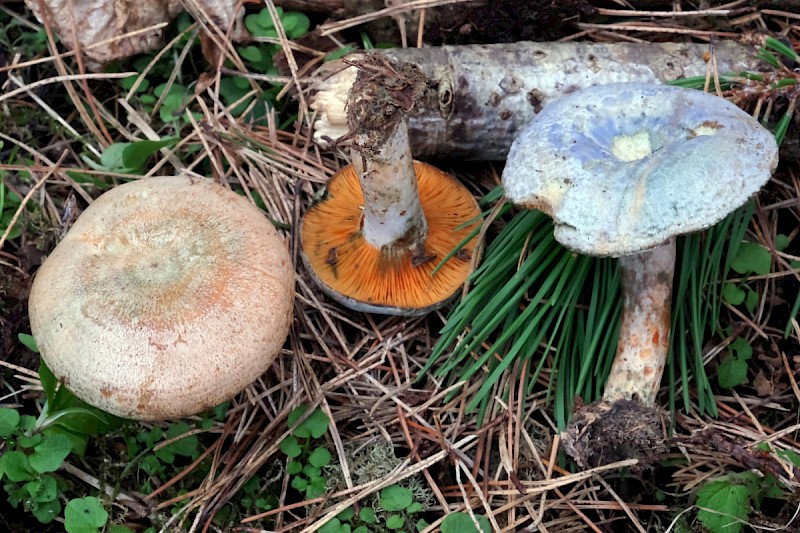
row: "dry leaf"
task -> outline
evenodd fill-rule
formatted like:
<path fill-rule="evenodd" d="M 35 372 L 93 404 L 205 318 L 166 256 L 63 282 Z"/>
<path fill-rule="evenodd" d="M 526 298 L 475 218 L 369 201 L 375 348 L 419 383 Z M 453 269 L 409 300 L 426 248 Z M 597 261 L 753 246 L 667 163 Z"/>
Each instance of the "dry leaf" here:
<path fill-rule="evenodd" d="M 67 47 L 74 50 L 78 44 L 83 51 L 88 70 L 97 70 L 110 61 L 155 49 L 163 45 L 163 28 L 152 28 L 161 23 L 168 22 L 184 9 L 184 5 L 178 0 L 24 0 L 41 22 L 49 24 L 52 30 Z M 224 34 L 233 21 L 234 34 L 238 33 L 243 13 L 236 0 L 197 0 L 186 2 L 190 6 L 195 7 L 209 19 L 215 22 Z M 40 6 L 45 8 L 44 18 Z M 130 36 L 122 36 L 136 32 Z"/>
<path fill-rule="evenodd" d="M 757 374 L 754 379 L 752 384 L 756 392 L 759 397 L 771 397 L 774 393 L 774 385 L 772 381 L 767 378 L 763 370 L 759 370 Z"/>

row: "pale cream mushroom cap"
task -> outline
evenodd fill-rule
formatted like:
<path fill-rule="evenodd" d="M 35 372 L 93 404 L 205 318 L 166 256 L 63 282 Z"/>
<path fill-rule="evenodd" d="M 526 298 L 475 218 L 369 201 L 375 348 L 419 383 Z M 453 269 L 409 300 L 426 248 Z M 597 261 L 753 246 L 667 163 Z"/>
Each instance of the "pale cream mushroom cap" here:
<path fill-rule="evenodd" d="M 195 414 L 231 398 L 266 371 L 283 345 L 291 322 L 294 291 L 294 268 L 283 240 L 264 214 L 243 197 L 207 179 L 184 177 L 156 177 L 123 184 L 103 194 L 89 206 L 39 269 L 30 294 L 29 311 L 33 335 L 48 367 L 71 391 L 86 402 L 121 417 L 146 420 L 174 418 Z"/>

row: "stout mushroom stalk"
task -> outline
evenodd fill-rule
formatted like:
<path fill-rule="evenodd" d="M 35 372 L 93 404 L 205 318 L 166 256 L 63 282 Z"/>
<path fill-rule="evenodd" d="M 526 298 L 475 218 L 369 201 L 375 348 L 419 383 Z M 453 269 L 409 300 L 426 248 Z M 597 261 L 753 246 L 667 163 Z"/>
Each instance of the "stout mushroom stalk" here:
<path fill-rule="evenodd" d="M 671 292 L 676 254 L 675 238 L 671 238 L 666 244 L 651 250 L 620 258 L 623 304 L 622 319 L 616 356 L 614 360 L 603 397 L 605 402 L 637 398 L 646 405 L 654 405 L 669 350 L 669 340 Z"/>
<path fill-rule="evenodd" d="M 406 118 L 401 118 L 395 122 L 394 128 L 379 145 L 373 146 L 368 135 L 356 136 L 355 141 L 361 149 L 361 154 L 354 154 L 353 161 L 364 196 L 363 225 L 363 233 L 367 242 L 378 248 L 393 249 L 397 247 L 404 249 L 412 248 L 419 245 L 427 235 L 427 222 L 423 212 L 418 192 L 417 180 L 410 148 Z"/>

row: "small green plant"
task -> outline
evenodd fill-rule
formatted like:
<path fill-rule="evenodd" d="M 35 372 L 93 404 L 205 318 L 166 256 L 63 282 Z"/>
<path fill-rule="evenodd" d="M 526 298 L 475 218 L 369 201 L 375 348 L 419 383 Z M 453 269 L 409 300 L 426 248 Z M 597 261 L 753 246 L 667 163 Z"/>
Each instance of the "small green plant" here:
<path fill-rule="evenodd" d="M 749 285 L 747 277 L 751 275 L 763 276 L 768 274 L 771 270 L 772 258 L 770 252 L 760 244 L 749 242 L 741 242 L 737 252 L 730 265 L 732 270 L 744 278 L 737 283 L 727 282 L 723 285 L 722 297 L 728 303 L 735 306 L 744 304 L 748 312 L 752 313 L 758 303 L 758 293 Z M 784 249 L 788 242 L 786 242 L 778 251 Z M 776 239 L 776 249 L 779 241 L 784 239 Z M 786 238 L 782 234 L 778 237 Z"/>
<path fill-rule="evenodd" d="M 482 515 L 475 515 L 475 520 L 467 513 L 463 512 L 449 513 L 441 523 L 441 533 L 490 533 L 491 527 L 488 519 Z M 477 527 L 475 521 L 477 521 Z"/>
<path fill-rule="evenodd" d="M 59 386 L 56 379 L 43 363 L 38 373 L 47 398 L 39 418 L 22 414 L 17 410 L 10 408 L 0 408 L 0 434 L 5 450 L 0 459 L 0 477 L 9 502 L 15 508 L 21 506 L 43 524 L 50 523 L 60 515 L 67 485 L 57 472 L 70 454 L 83 456 L 90 435 L 108 431 L 120 425 L 123 421 L 84 403 L 63 387 Z M 105 525 L 105 520 L 93 530 L 84 527 L 85 509 L 89 512 L 94 523 L 99 521 L 100 513 L 92 511 L 96 498 L 73 504 L 74 499 L 69 501 L 65 510 L 65 527 L 68 532 L 92 532 Z M 22 334 L 19 341 L 35 352 L 36 346 L 32 336 Z"/>
<path fill-rule="evenodd" d="M 253 113 L 249 118 L 255 121 L 263 118 L 266 109 L 275 107 L 277 96 L 283 85 L 272 81 L 256 95 L 245 98 L 252 89 L 251 82 L 244 77 L 226 76 L 220 80 L 220 94 L 224 103 L 229 106 L 239 102 L 236 106 L 231 109 L 231 114 L 238 117 L 256 100 Z M 237 47 L 238 54 L 244 61 L 250 71 L 266 76 L 279 76 L 280 73 L 272 60 L 282 47 L 276 42 L 257 42 L 249 45 Z M 245 26 L 254 38 L 266 40 L 278 40 L 278 34 L 276 25 L 268 9 L 264 8 L 258 13 L 245 16 Z M 294 40 L 306 35 L 310 26 L 310 21 L 305 14 L 298 12 L 285 12 L 281 7 L 276 8 L 281 24 L 288 39 Z"/>
<path fill-rule="evenodd" d="M 724 284 L 722 294 L 723 299 L 731 305 L 738 306 L 743 304 L 749 313 L 754 313 L 759 301 L 759 294 L 752 286 L 749 276 L 766 276 L 771 272 L 772 256 L 769 250 L 761 244 L 750 242 L 742 242 L 730 266 L 733 271 L 740 275 L 741 279 L 737 282 L 729 281 Z M 777 252 L 782 252 L 788 248 L 791 243 L 791 238 L 783 234 L 776 234 L 773 244 Z M 794 302 L 789 316 L 796 316 L 800 310 L 800 295 L 798 295 Z M 789 336 L 792 326 L 791 321 L 787 321 L 784 332 L 784 338 Z M 800 268 L 800 261 L 794 260 L 789 263 L 792 268 Z"/>
<path fill-rule="evenodd" d="M 423 504 L 414 500 L 413 494 L 410 489 L 397 485 L 392 485 L 381 490 L 379 499 L 380 507 L 385 511 L 390 513 L 385 519 L 385 527 L 389 530 L 398 530 L 403 528 L 406 523 L 411 523 L 414 515 L 424 510 Z M 415 530 L 420 531 L 428 526 L 427 522 L 423 519 L 418 519 L 414 524 Z"/>
<path fill-rule="evenodd" d="M 11 224 L 14 216 L 21 202 L 21 198 L 12 190 L 6 187 L 4 181 L 4 172 L 0 170 L 0 235 L 6 232 Z M 18 223 L 8 232 L 7 239 L 10 240 L 15 239 L 21 235 L 21 227 Z"/>
<path fill-rule="evenodd" d="M 414 516 L 426 509 L 423 504 L 415 500 L 413 492 L 409 489 L 396 484 L 383 488 L 379 494 L 377 508 L 369 506 L 361 506 L 357 512 L 352 507 L 344 510 L 336 517 L 328 522 L 319 530 L 323 533 L 389 533 L 397 531 L 421 531 L 429 526 L 424 519 Z"/>
<path fill-rule="evenodd" d="M 742 384 L 746 381 L 747 377 L 748 363 L 753 354 L 753 349 L 746 339 L 740 338 L 735 338 L 729 346 L 729 356 L 721 362 L 717 370 L 718 380 L 720 387 L 729 389 Z"/>
<path fill-rule="evenodd" d="M 23 59 L 28 59 L 47 51 L 47 34 L 44 28 L 38 28 L 23 18 L 9 11 L 3 10 L 0 13 L 0 47 L 11 57 L 16 53 L 20 53 Z"/>
<path fill-rule="evenodd" d="M 242 495 L 237 503 L 242 507 L 245 514 L 250 514 L 259 513 L 273 509 L 277 506 L 278 500 L 275 496 L 265 492 L 266 486 L 270 484 L 265 482 L 258 476 L 253 476 L 246 482 L 242 488 Z"/>
<path fill-rule="evenodd" d="M 781 498 L 784 494 L 775 477 L 771 475 L 761 477 L 751 471 L 721 476 L 704 484 L 698 491 L 696 505 L 699 509 L 696 517 L 709 533 L 739 533 L 754 510 L 759 508 L 764 497 Z"/>
<path fill-rule="evenodd" d="M 327 489 L 327 482 L 322 469 L 331 462 L 331 453 L 324 445 L 320 446 L 317 441 L 327 432 L 329 422 L 328 418 L 322 410 L 317 408 L 295 428 L 289 436 L 281 442 L 280 448 L 289 460 L 286 466 L 286 471 L 292 478 L 290 483 L 293 488 L 304 494 L 306 499 L 313 499 L 323 495 Z M 290 414 L 287 421 L 289 427 L 295 426 L 309 408 L 304 404 L 294 409 Z"/>
<path fill-rule="evenodd" d="M 151 484 L 151 479 L 163 479 L 168 478 L 168 472 L 173 471 L 176 459 L 182 457 L 194 460 L 200 455 L 201 451 L 199 439 L 196 435 L 188 435 L 164 446 L 156 446 L 161 442 L 170 440 L 187 433 L 195 428 L 183 421 L 169 424 L 165 430 L 158 426 L 154 426 L 150 428 L 139 427 L 135 434 L 125 436 L 128 456 L 132 458 L 139 457 L 138 466 L 147 476 L 140 487 L 140 491 L 146 494 L 152 492 L 154 488 Z"/>
<path fill-rule="evenodd" d="M 84 155 L 83 159 L 89 166 L 96 170 L 130 174 L 143 174 L 145 170 L 144 166 L 149 157 L 162 148 L 174 146 L 180 139 L 175 136 L 157 141 L 145 140 L 133 142 L 120 142 L 112 144 L 105 149 L 101 155 L 99 163 Z"/>

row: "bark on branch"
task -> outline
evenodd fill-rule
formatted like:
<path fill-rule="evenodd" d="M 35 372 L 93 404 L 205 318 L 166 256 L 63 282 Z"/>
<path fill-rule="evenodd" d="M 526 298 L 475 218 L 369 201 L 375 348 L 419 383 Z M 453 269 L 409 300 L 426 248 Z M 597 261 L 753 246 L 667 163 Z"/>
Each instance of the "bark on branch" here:
<path fill-rule="evenodd" d="M 414 157 L 445 156 L 473 159 L 503 160 L 519 130 L 549 101 L 587 86 L 621 81 L 664 82 L 679 78 L 705 75 L 709 69 L 709 45 L 689 43 L 590 43 L 576 42 L 554 43 L 521 42 L 510 44 L 459 46 L 413 49 L 393 49 L 379 51 L 394 61 L 414 64 L 432 80 L 435 88 L 428 102 L 418 103 L 423 112 L 409 119 L 409 128 Z M 332 62 L 323 67 L 311 89 L 311 108 L 316 112 L 314 140 L 323 147 L 330 147 L 334 141 L 348 133 L 345 105 L 357 71 L 343 62 Z M 758 62 L 750 48 L 731 42 L 719 42 L 713 49 L 718 73 L 724 73 L 757 69 Z"/>

